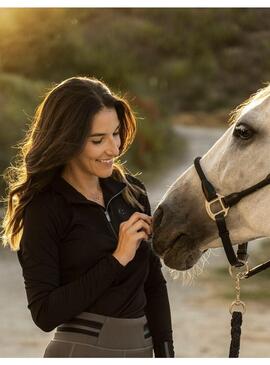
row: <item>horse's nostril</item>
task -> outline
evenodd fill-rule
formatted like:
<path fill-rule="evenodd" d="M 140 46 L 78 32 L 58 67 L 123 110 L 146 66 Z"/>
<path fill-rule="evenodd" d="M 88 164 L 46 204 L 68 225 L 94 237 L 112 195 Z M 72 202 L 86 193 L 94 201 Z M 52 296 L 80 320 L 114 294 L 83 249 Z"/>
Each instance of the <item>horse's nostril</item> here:
<path fill-rule="evenodd" d="M 163 210 L 160 205 L 156 211 L 154 215 L 153 223 L 154 227 L 154 229 L 160 226 L 162 220 L 163 214 Z"/>

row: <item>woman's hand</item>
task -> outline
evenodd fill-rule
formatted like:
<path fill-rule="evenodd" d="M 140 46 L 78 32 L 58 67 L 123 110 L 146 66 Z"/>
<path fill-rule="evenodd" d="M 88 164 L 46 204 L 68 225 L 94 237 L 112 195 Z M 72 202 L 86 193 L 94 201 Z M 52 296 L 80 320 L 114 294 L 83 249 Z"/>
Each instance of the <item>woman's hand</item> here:
<path fill-rule="evenodd" d="M 128 220 L 120 224 L 119 233 L 118 245 L 116 249 L 113 253 L 113 256 L 124 266 L 133 259 L 140 244 L 142 240 L 148 240 L 152 233 L 152 217 L 140 212 L 135 212 Z"/>

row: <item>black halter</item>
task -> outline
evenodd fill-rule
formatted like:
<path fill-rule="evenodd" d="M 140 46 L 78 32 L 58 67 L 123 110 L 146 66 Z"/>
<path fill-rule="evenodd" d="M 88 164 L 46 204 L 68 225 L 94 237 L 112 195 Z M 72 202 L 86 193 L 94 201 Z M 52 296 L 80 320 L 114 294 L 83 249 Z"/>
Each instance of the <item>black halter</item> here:
<path fill-rule="evenodd" d="M 228 212 L 229 208 L 236 204 L 244 197 L 252 193 L 269 184 L 270 184 L 270 174 L 264 179 L 258 183 L 240 192 L 236 192 L 226 196 L 223 196 L 217 193 L 213 185 L 207 179 L 201 167 L 200 162 L 201 156 L 194 159 L 194 165 L 202 184 L 202 188 L 206 201 L 206 209 L 209 216 L 216 222 L 221 240 L 228 260 L 231 265 L 237 267 L 242 266 L 247 259 L 247 242 L 238 245 L 237 256 L 233 249 L 228 230 L 227 230 L 225 218 Z M 270 260 L 248 271 L 249 272 L 244 276 L 247 278 L 269 267 L 270 267 Z M 220 204 L 220 209 L 216 211 L 212 210 L 212 204 Z"/>

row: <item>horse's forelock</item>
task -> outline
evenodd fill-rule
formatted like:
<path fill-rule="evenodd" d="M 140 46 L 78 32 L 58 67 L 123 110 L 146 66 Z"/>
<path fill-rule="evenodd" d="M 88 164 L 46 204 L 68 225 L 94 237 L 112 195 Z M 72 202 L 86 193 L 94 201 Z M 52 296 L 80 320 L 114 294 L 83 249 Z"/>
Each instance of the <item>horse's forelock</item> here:
<path fill-rule="evenodd" d="M 253 94 L 246 100 L 238 106 L 229 114 L 230 116 L 228 121 L 229 125 L 231 125 L 235 123 L 245 111 L 245 110 L 248 106 L 250 107 L 253 102 L 257 101 L 262 100 L 270 96 L 270 83 L 268 83 L 268 85 L 263 88 L 259 89 L 256 93 Z"/>

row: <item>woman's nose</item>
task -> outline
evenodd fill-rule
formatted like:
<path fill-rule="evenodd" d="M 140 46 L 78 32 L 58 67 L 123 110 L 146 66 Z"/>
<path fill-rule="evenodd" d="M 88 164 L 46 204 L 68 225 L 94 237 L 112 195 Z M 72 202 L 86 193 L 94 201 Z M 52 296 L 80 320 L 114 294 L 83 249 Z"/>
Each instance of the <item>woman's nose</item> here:
<path fill-rule="evenodd" d="M 116 140 L 112 139 L 109 144 L 109 146 L 107 150 L 107 153 L 112 156 L 117 156 L 119 153 L 119 144 Z"/>

